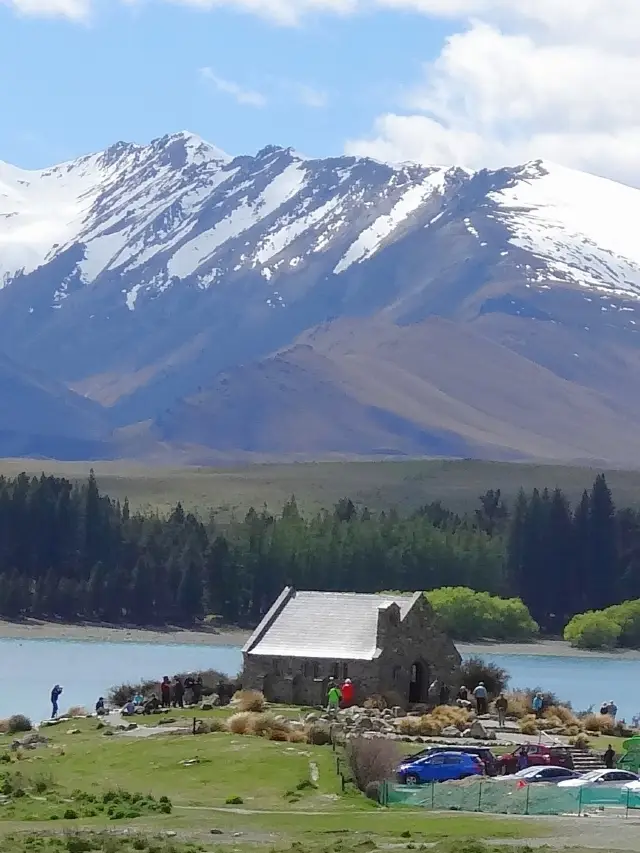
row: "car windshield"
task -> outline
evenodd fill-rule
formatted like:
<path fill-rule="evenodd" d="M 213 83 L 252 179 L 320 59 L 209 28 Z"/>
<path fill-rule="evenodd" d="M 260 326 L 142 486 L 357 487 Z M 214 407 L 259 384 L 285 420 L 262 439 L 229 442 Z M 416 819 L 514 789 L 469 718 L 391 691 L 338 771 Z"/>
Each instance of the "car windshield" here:
<path fill-rule="evenodd" d="M 540 772 L 540 767 L 530 767 L 519 771 L 513 775 L 521 778 L 531 776 L 536 774 Z"/>

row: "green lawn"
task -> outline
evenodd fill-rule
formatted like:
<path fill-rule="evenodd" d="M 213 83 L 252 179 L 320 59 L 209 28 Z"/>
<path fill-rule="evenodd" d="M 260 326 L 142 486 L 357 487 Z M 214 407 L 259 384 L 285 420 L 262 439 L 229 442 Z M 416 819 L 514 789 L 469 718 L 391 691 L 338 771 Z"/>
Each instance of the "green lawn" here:
<path fill-rule="evenodd" d="M 464 512 L 476 507 L 478 496 L 490 488 L 500 488 L 506 498 L 513 498 L 521 487 L 528 489 L 561 486 L 572 501 L 578 500 L 582 490 L 591 486 L 598 470 L 577 467 L 472 461 L 421 460 L 411 461 L 298 463 L 248 466 L 240 469 L 180 468 L 148 468 L 120 463 L 60 463 L 38 460 L 0 460 L 0 474 L 13 476 L 22 471 L 39 475 L 42 471 L 75 479 L 86 477 L 90 468 L 94 466 L 102 491 L 121 499 L 128 495 L 133 507 L 153 507 L 165 512 L 179 500 L 187 507 L 204 513 L 214 509 L 227 519 L 231 513 L 242 514 L 250 505 L 278 510 L 293 493 L 303 510 L 309 513 L 332 506 L 340 497 L 351 496 L 358 503 L 379 511 L 394 506 L 402 509 L 411 509 L 436 499 L 457 511 Z M 640 506 L 640 471 L 615 471 L 605 472 L 618 505 Z"/>
<path fill-rule="evenodd" d="M 51 739 L 50 746 L 10 753 L 11 737 L 0 737 L 0 800 L 0 850 L 54 852 L 71 831 L 122 832 L 124 828 L 146 836 L 173 833 L 182 841 L 202 843 L 215 830 L 229 840 L 237 835 L 254 844 L 287 844 L 296 840 L 312 847 L 342 839 L 370 843 L 394 843 L 410 835 L 415 842 L 468 837 L 513 839 L 543 835 L 550 830 L 540 823 L 471 815 L 434 815 L 419 811 L 382 809 L 352 789 L 343 794 L 335 768 L 335 756 L 331 748 L 271 741 L 262 738 L 221 733 L 206 735 L 168 735 L 145 738 L 106 736 L 94 721 L 81 720 L 44 730 Z M 27 845 L 28 833 L 40 833 L 38 844 Z M 318 771 L 317 785 L 309 785 L 312 766 Z M 106 849 L 107 853 L 128 853 L 129 848 Z M 56 835 L 50 848 L 43 845 Z"/>

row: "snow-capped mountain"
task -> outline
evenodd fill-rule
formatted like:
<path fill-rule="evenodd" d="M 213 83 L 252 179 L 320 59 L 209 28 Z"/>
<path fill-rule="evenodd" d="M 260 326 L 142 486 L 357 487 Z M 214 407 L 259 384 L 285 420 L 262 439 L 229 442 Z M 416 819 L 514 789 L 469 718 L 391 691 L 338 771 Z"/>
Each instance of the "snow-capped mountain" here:
<path fill-rule="evenodd" d="M 178 401 L 215 387 L 223 400 L 237 367 L 285 350 L 314 327 L 339 318 L 378 317 L 400 329 L 435 316 L 474 327 L 483 337 L 561 378 L 604 396 L 627 417 L 634 408 L 626 394 L 616 398 L 612 377 L 635 377 L 638 343 L 635 315 L 640 297 L 640 245 L 634 231 L 640 212 L 640 191 L 541 161 L 491 172 L 410 164 L 395 166 L 359 158 L 306 159 L 290 149 L 269 146 L 253 156 L 232 157 L 189 133 L 180 133 L 143 145 L 118 143 L 105 151 L 40 171 L 25 171 L 0 162 L 0 348 L 16 362 L 108 408 L 108 421 L 117 428 L 148 421 L 160 440 Z M 392 434 L 363 442 L 363 452 L 373 452 L 376 440 L 394 444 Z M 204 426 L 196 443 L 209 447 Z M 575 454 L 593 455 L 593 448 L 578 446 Z M 376 394 L 365 404 L 379 406 Z"/>

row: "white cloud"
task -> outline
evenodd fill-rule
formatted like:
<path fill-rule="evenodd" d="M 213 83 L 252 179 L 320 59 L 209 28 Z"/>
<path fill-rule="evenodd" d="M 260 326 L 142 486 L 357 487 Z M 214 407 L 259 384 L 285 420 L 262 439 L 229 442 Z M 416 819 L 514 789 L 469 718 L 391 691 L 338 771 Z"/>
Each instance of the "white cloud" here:
<path fill-rule="evenodd" d="M 636 0 L 427 0 L 378 0 L 379 4 L 445 17 L 468 15 L 459 32 L 449 38 L 437 59 L 424 67 L 422 79 L 403 99 L 403 111 L 378 117 L 370 139 L 348 141 L 347 152 L 394 160 L 416 159 L 427 162 L 458 163 L 473 167 L 502 165 L 542 157 L 640 185 L 640 57 L 636 51 L 640 33 L 640 2 Z"/>
<path fill-rule="evenodd" d="M 229 8 L 258 15 L 276 22 L 281 25 L 292 26 L 300 23 L 303 18 L 311 13 L 318 12 L 338 14 L 347 14 L 356 10 L 360 5 L 358 0 L 169 0 L 172 2 L 202 9 Z"/>
<path fill-rule="evenodd" d="M 237 82 L 218 76 L 211 67 L 205 67 L 200 70 L 200 74 L 203 79 L 209 83 L 219 92 L 231 96 L 238 104 L 261 108 L 267 105 L 267 98 L 259 92 L 244 88 Z"/>
<path fill-rule="evenodd" d="M 325 108 L 328 104 L 329 98 L 326 92 L 304 84 L 294 84 L 293 89 L 294 97 L 304 106 L 314 109 L 320 109 Z"/>
<path fill-rule="evenodd" d="M 0 4 L 7 5 L 20 14 L 37 17 L 64 17 L 73 20 L 82 20 L 88 17 L 92 5 L 91 0 L 0 0 Z"/>

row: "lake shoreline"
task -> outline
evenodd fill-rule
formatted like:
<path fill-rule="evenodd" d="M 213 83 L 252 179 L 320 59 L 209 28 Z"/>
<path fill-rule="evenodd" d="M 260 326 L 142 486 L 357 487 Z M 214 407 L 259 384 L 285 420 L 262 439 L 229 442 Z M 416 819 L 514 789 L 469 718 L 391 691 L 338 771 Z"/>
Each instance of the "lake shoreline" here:
<path fill-rule="evenodd" d="M 125 627 L 106 625 L 88 625 L 26 620 L 22 622 L 11 622 L 0 619 L 0 640 L 32 640 L 111 643 L 125 643 L 208 646 L 225 646 L 236 647 L 244 645 L 250 634 L 247 630 L 226 627 L 222 630 L 189 630 L 178 627 L 171 627 L 166 629 Z"/>
<path fill-rule="evenodd" d="M 242 647 L 250 635 L 250 631 L 237 628 L 191 630 L 178 627 L 164 629 L 103 625 L 90 625 L 27 620 L 20 622 L 0 620 L 0 640 L 34 640 L 115 643 L 144 643 L 172 645 L 217 646 Z M 487 655 L 496 656 L 510 655 L 523 656 L 580 658 L 640 661 L 640 650 L 623 649 L 612 651 L 591 651 L 573 648 L 566 642 L 559 640 L 542 640 L 530 643 L 501 643 L 495 642 L 455 643 L 461 654 L 479 656 Z"/>

